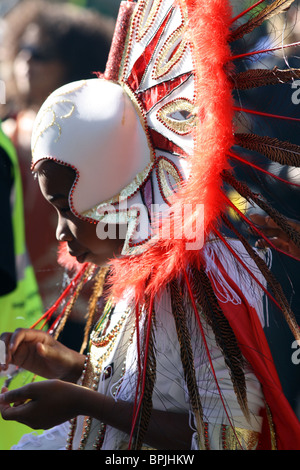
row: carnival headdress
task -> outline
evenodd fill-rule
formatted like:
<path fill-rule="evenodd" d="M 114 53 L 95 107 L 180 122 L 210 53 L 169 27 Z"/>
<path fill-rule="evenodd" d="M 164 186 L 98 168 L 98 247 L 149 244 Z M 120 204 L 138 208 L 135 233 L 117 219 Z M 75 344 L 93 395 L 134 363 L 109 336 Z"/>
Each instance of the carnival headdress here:
<path fill-rule="evenodd" d="M 248 159 L 244 150 L 254 151 L 275 162 L 299 167 L 300 148 L 270 136 L 239 131 L 235 118 L 241 113 L 276 118 L 260 110 L 245 109 L 234 102 L 233 91 L 288 82 L 300 76 L 299 69 L 249 69 L 240 71 L 235 68 L 235 61 L 282 47 L 236 55 L 232 54 L 231 45 L 253 31 L 266 20 L 290 7 L 292 0 L 276 0 L 258 10 L 249 20 L 242 22 L 243 18 L 265 2 L 259 1 L 233 19 L 229 2 L 222 0 L 144 0 L 128 1 L 121 4 L 106 72 L 97 78 L 64 86 L 49 97 L 38 114 L 32 140 L 33 168 L 42 159 L 49 158 L 73 167 L 78 174 L 70 195 L 71 208 L 75 214 L 93 222 L 129 223 L 123 257 L 111 262 L 112 291 L 115 298 L 120 298 L 128 286 L 134 288 L 137 305 L 145 300 L 149 308 L 149 332 L 154 298 L 165 286 L 170 285 L 174 300 L 173 307 L 180 335 L 184 332 L 179 286 L 175 283 L 178 276 L 185 281 L 197 317 L 196 304 L 200 305 L 213 328 L 220 345 L 232 368 L 232 377 L 240 375 L 220 333 L 223 328 L 231 330 L 221 314 L 202 260 L 201 249 L 205 241 L 212 237 L 217 237 L 239 262 L 241 268 L 254 278 L 284 313 L 294 335 L 299 339 L 299 328 L 281 289 L 263 260 L 227 216 L 231 209 L 258 234 L 264 236 L 245 214 L 230 200 L 225 186 L 229 185 L 247 201 L 260 207 L 300 246 L 299 235 L 282 215 L 244 182 L 238 180 L 233 170 L 234 162 L 265 172 Z M 270 293 L 231 247 L 221 229 L 223 223 L 241 242 L 272 289 Z"/>
<path fill-rule="evenodd" d="M 234 145 L 267 154 L 270 159 L 294 163 L 297 158 L 297 148 L 264 136 L 241 133 L 235 129 L 234 118 L 236 113 L 249 111 L 235 106 L 232 95 L 233 89 L 242 89 L 289 81 L 299 76 L 298 70 L 250 70 L 240 73 L 236 72 L 230 44 L 247 34 L 267 19 L 289 7 L 292 1 L 276 1 L 261 10 L 257 16 L 237 28 L 231 16 L 231 7 L 227 2 L 219 1 L 205 2 L 161 0 L 122 2 L 105 74 L 98 78 L 66 85 L 53 93 L 43 105 L 37 118 L 32 140 L 33 166 L 43 158 L 52 158 L 75 169 L 77 177 L 70 195 L 71 208 L 77 216 L 93 221 L 129 223 L 124 253 L 128 255 L 143 252 L 143 260 L 131 257 L 133 282 L 146 282 L 152 292 L 176 276 L 180 270 L 190 264 L 207 238 L 213 233 L 218 237 L 221 217 L 226 215 L 229 207 L 238 210 L 227 197 L 224 185 L 229 184 L 245 198 L 264 208 L 297 243 L 298 235 L 264 200 L 235 178 L 231 169 L 235 159 L 247 165 L 252 166 L 240 152 L 231 150 Z M 120 275 L 121 262 L 115 262 L 118 267 L 118 281 L 115 285 L 115 294 L 123 279 Z M 124 280 L 127 286 L 130 264 L 126 258 L 126 274 Z M 136 278 L 136 263 L 145 267 Z"/>

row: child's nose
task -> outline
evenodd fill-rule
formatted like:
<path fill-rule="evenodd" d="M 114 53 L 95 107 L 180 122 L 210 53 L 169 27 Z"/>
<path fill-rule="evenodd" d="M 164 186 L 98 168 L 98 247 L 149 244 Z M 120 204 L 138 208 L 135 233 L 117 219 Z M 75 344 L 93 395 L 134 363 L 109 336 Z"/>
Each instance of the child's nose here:
<path fill-rule="evenodd" d="M 73 237 L 72 238 L 72 234 L 65 219 L 61 217 L 59 217 L 59 218 L 56 231 L 56 238 L 57 240 L 62 242 L 65 241 L 65 242 L 72 241 Z"/>

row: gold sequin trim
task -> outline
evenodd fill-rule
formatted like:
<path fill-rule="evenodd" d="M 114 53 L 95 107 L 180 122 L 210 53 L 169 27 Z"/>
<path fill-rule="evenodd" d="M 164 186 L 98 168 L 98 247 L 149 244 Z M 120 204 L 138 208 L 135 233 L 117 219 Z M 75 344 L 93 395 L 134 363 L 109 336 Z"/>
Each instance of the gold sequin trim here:
<path fill-rule="evenodd" d="M 237 427 L 227 426 L 224 425 L 222 431 L 222 436 L 223 450 L 255 450 L 257 447 L 259 441 L 260 433 L 255 431 Z"/>
<path fill-rule="evenodd" d="M 165 105 L 157 112 L 157 116 L 158 120 L 164 124 L 167 128 L 176 133 L 181 135 L 185 135 L 191 132 L 191 130 L 199 124 L 199 121 L 197 113 L 197 109 L 193 103 L 189 100 L 185 98 L 179 98 Z"/>
<path fill-rule="evenodd" d="M 145 0 L 140 3 L 140 7 L 137 11 L 138 21 L 136 34 L 136 38 L 139 43 L 142 39 L 148 32 L 151 28 L 156 18 L 162 2 L 162 0 Z M 145 19 L 146 16 L 146 21 Z"/>
<path fill-rule="evenodd" d="M 186 29 L 187 21 L 187 10 L 185 7 L 184 10 L 180 7 L 181 14 L 183 19 L 181 24 L 169 37 L 165 42 L 160 52 L 157 60 L 154 66 L 152 74 L 153 79 L 156 80 L 162 77 L 171 71 L 175 64 L 176 64 L 183 58 L 184 54 L 187 49 L 188 43 L 183 38 L 184 33 Z"/>
<path fill-rule="evenodd" d="M 175 166 L 170 162 L 163 158 L 160 158 L 158 165 L 158 176 L 159 188 L 162 195 L 165 200 L 169 200 L 167 199 L 174 194 L 176 187 L 180 185 L 182 179 L 178 171 Z M 170 175 L 173 179 L 175 184 L 173 186 L 169 180 Z"/>

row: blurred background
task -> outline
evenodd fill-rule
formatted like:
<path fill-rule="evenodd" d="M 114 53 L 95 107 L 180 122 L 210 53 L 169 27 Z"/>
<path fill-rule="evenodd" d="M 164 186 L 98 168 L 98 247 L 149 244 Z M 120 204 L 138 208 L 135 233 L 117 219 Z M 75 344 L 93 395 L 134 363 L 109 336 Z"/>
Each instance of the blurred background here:
<path fill-rule="evenodd" d="M 44 310 L 50 308 L 71 278 L 71 274 L 67 268 L 58 263 L 58 245 L 55 237 L 56 213 L 43 198 L 30 170 L 30 141 L 33 122 L 39 108 L 49 93 L 66 82 L 93 77 L 93 72 L 104 72 L 120 0 L 0 0 L 0 81 L 5 84 L 5 104 L 0 99 L 0 119 L 4 131 L 11 139 L 17 152 L 22 177 L 26 239 L 29 257 L 34 269 Z M 233 45 L 234 53 L 258 50 L 288 42 L 300 41 L 300 23 L 298 17 L 298 0 L 287 14 L 280 15 L 280 19 L 268 21 L 245 39 Z M 300 365 L 291 363 L 291 339 L 289 331 L 284 330 L 286 341 L 283 347 L 281 322 L 270 306 L 268 337 L 271 348 L 277 362 L 285 391 L 293 407 L 299 415 Z M 239 104 L 277 114 L 283 114 L 299 117 L 299 100 L 293 101 L 291 96 L 300 97 L 290 83 L 279 87 L 251 91 L 239 92 L 235 97 Z M 299 191 L 253 172 L 251 182 L 248 173 L 246 178 L 249 185 L 260 193 L 272 198 L 274 205 L 289 217 L 299 220 Z M 283 283 L 286 294 L 299 320 L 300 314 L 300 288 L 299 263 L 280 257 L 273 253 L 273 269 Z M 292 48 L 272 54 L 260 54 L 237 64 L 241 71 L 257 67 L 299 67 L 299 51 Z M 299 124 L 270 122 L 262 118 L 255 121 L 255 131 L 259 134 L 275 135 L 282 140 L 290 140 L 296 144 L 300 144 Z M 82 341 L 83 310 L 80 302 L 74 310 L 61 341 L 78 350 Z M 290 181 L 300 181 L 299 170 L 258 160 L 269 170 Z M 255 0 L 232 0 L 233 17 L 256 3 Z M 244 116 L 240 126 L 245 132 L 253 126 L 250 117 Z M 244 178 L 243 168 L 236 164 L 235 171 Z M 259 157 L 252 153 L 249 157 L 255 163 Z"/>
<path fill-rule="evenodd" d="M 112 16 L 116 16 L 117 15 L 120 3 L 120 0 L 69 0 L 49 0 L 49 3 L 70 3 L 82 7 L 95 10 L 101 13 Z M 12 8 L 18 3 L 22 2 L 22 0 L 1 0 L 0 13 L 2 17 Z"/>

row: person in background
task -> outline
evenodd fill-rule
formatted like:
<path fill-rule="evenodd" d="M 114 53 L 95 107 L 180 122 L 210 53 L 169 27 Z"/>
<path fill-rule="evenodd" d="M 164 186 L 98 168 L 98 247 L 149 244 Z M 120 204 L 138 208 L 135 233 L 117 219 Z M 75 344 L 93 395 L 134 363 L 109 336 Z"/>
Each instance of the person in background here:
<path fill-rule="evenodd" d="M 251 220 L 254 222 L 271 241 L 276 247 L 295 258 L 300 260 L 300 249 L 292 241 L 288 239 L 286 235 L 280 227 L 268 216 L 263 215 L 258 213 L 255 213 L 250 215 Z M 294 229 L 300 232 L 300 224 L 298 221 L 289 219 L 289 222 Z M 261 238 L 257 240 L 256 244 L 260 247 L 267 247 L 267 243 L 266 240 Z"/>

